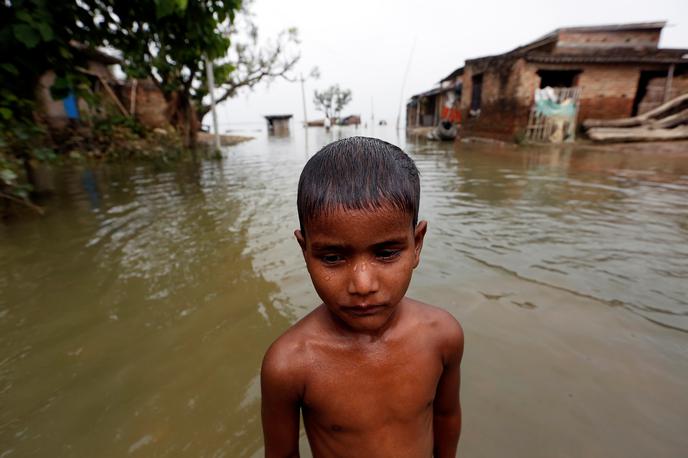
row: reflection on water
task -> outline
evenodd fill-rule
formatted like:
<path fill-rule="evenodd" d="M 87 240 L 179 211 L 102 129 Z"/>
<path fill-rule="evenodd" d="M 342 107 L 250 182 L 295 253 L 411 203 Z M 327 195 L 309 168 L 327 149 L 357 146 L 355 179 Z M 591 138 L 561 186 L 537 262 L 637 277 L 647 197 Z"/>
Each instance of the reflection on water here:
<path fill-rule="evenodd" d="M 467 421 L 461 448 L 469 456 L 503 456 L 514 438 L 539 432 L 516 456 L 552 456 L 575 445 L 573 434 L 588 434 L 619 419 L 619 409 L 625 409 L 619 428 L 591 439 L 589 452 L 618 449 L 618 456 L 643 456 L 643 449 L 673 453 L 688 446 L 680 433 L 686 425 L 685 381 L 688 376 L 688 287 L 688 155 L 658 149 L 651 151 L 570 147 L 528 149 L 480 144 L 445 145 L 407 140 L 391 129 L 374 131 L 346 129 L 296 131 L 286 137 L 264 137 L 227 149 L 223 161 L 204 161 L 163 169 L 139 165 L 82 166 L 58 171 L 52 179 L 57 193 L 46 201 L 46 217 L 23 216 L 0 225 L 0 456 L 124 456 L 178 455 L 243 457 L 261 454 L 258 371 L 262 354 L 272 340 L 317 303 L 291 232 L 296 226 L 295 195 L 299 172 L 310 155 L 328 141 L 358 133 L 379 136 L 404 147 L 416 160 L 422 175 L 422 217 L 429 220 L 429 235 L 410 294 L 447 308 L 464 322 L 468 339 L 463 394 Z M 619 449 L 616 435 L 642 429 L 653 437 L 640 436 Z M 546 406 L 557 406 L 562 420 L 552 423 Z M 586 415 L 586 402 L 600 409 L 596 417 Z"/>

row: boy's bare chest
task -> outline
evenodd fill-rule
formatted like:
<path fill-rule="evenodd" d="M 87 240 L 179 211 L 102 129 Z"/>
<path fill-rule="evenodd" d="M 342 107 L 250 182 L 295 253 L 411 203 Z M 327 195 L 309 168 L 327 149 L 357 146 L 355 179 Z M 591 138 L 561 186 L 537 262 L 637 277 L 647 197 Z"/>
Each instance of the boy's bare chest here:
<path fill-rule="evenodd" d="M 373 429 L 384 424 L 414 422 L 431 410 L 438 381 L 442 371 L 441 357 L 436 353 L 428 349 L 407 347 L 367 353 L 363 351 L 331 351 L 314 360 L 308 379 L 303 402 L 305 415 L 322 423 L 345 429 Z"/>

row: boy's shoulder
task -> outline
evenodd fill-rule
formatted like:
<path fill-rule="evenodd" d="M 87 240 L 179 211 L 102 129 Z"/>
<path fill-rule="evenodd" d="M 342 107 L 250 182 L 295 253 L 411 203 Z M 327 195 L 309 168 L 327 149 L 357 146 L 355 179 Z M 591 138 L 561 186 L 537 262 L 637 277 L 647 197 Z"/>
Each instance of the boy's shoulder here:
<path fill-rule="evenodd" d="M 464 337 L 463 330 L 458 320 L 449 312 L 439 307 L 405 297 L 407 309 L 407 315 L 420 328 L 420 332 L 426 333 L 428 335 L 445 349 L 452 351 L 458 350 L 462 353 Z"/>
<path fill-rule="evenodd" d="M 274 341 L 267 351 L 263 361 L 263 369 L 285 378 L 304 378 L 314 357 L 312 346 L 319 347 L 330 337 L 324 323 L 325 306 L 321 305 L 293 325 Z M 457 319 L 449 312 L 439 307 L 404 297 L 401 323 L 395 334 L 400 339 L 421 339 L 426 342 L 431 342 L 444 355 L 450 356 L 463 353 L 463 330 Z"/>
<path fill-rule="evenodd" d="M 291 326 L 270 345 L 264 357 L 262 367 L 262 372 L 269 371 L 284 377 L 297 377 L 303 374 L 308 353 L 308 348 L 309 344 L 316 340 L 321 335 L 319 320 L 317 315 L 321 312 L 319 307 L 314 310 Z"/>

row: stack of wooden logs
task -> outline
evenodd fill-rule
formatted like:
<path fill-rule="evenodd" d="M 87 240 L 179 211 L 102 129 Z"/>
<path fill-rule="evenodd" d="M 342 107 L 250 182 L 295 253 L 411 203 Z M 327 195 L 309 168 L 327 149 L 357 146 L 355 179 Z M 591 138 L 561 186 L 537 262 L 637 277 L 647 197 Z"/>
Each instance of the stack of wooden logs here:
<path fill-rule="evenodd" d="M 644 141 L 675 140 L 688 138 L 688 93 L 677 97 L 652 110 L 634 117 L 608 120 L 588 119 L 582 123 L 589 138 L 595 141 L 619 142 L 630 141 Z"/>

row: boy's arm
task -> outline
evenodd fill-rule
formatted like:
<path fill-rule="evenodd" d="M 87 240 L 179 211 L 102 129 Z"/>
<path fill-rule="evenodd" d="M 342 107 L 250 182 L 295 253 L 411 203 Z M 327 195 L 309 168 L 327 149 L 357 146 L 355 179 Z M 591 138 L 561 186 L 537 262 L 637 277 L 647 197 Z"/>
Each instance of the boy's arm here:
<path fill-rule="evenodd" d="M 266 353 L 261 370 L 261 412 L 265 451 L 265 458 L 299 458 L 299 439 L 300 407 L 301 391 L 299 387 L 299 380 L 294 371 L 289 365 L 290 356 L 276 349 L 274 344 Z"/>
<path fill-rule="evenodd" d="M 461 427 L 461 411 L 459 395 L 460 381 L 460 364 L 463 353 L 464 339 L 461 325 L 452 317 L 447 320 L 447 331 L 442 347 L 444 368 L 438 384 L 435 400 L 433 406 L 433 424 L 434 442 L 433 457 L 438 458 L 455 458 Z"/>

